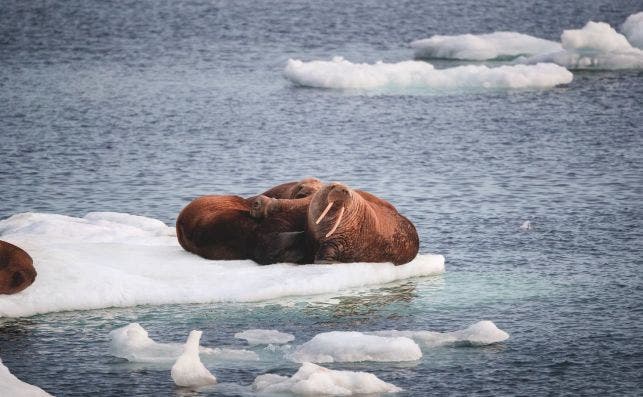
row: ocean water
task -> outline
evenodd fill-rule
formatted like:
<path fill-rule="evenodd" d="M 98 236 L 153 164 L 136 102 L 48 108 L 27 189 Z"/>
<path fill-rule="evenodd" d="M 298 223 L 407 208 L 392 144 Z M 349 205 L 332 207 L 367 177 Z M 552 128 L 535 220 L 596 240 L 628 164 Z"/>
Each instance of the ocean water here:
<path fill-rule="evenodd" d="M 581 28 L 589 20 L 606 22 L 617 29 L 629 15 L 643 10 L 640 1 L 492 1 L 440 2 L 193 1 L 3 2 L 0 14 L 0 220 L 22 212 L 44 212 L 81 217 L 94 210 L 146 215 L 172 226 L 181 208 L 198 195 L 216 193 L 254 195 L 280 182 L 314 176 L 327 181 L 338 180 L 386 198 L 417 225 L 423 253 L 440 253 L 446 257 L 446 273 L 322 296 L 305 296 L 261 302 L 147 306 L 52 313 L 28 317 L 0 319 L 0 358 L 16 376 L 57 396 L 188 395 L 244 395 L 255 377 L 268 372 L 291 376 L 299 366 L 275 353 L 258 362 L 217 362 L 209 366 L 221 385 L 194 392 L 174 387 L 167 366 L 126 362 L 109 354 L 109 331 L 137 321 L 158 341 L 183 342 L 191 329 L 202 329 L 202 346 L 246 347 L 233 333 L 254 328 L 276 329 L 296 335 L 295 345 L 326 331 L 457 330 L 481 320 L 490 320 L 512 336 L 505 342 L 483 347 L 450 346 L 427 349 L 419 362 L 326 364 L 329 368 L 365 371 L 406 390 L 399 395 L 641 395 L 643 388 L 643 285 L 641 277 L 643 234 L 643 75 L 641 70 L 574 71 L 573 82 L 545 89 L 462 88 L 451 90 L 407 89 L 387 91 L 314 89 L 297 86 L 283 76 L 288 59 L 327 60 L 339 55 L 354 62 L 400 62 L 414 58 L 409 42 L 438 34 L 487 33 L 506 30 L 558 41 L 563 30 Z M 473 62 L 434 60 L 435 68 L 449 68 Z"/>

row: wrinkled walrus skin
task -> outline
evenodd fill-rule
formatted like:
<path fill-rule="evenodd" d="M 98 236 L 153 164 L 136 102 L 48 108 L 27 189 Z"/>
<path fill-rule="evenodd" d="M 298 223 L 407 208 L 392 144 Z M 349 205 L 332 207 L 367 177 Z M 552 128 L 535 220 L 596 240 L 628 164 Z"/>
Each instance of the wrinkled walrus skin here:
<path fill-rule="evenodd" d="M 14 294 L 23 290 L 30 286 L 35 280 L 37 273 L 33 265 L 33 261 L 30 255 L 19 247 L 4 241 L 0 241 L 0 294 Z"/>
<path fill-rule="evenodd" d="M 413 224 L 403 216 L 389 203 L 367 192 L 351 189 L 342 183 L 332 183 L 321 189 L 312 197 L 307 216 L 307 237 L 315 252 L 314 263 L 355 262 L 391 262 L 397 265 L 408 263 L 417 255 L 419 248 L 419 237 Z"/>

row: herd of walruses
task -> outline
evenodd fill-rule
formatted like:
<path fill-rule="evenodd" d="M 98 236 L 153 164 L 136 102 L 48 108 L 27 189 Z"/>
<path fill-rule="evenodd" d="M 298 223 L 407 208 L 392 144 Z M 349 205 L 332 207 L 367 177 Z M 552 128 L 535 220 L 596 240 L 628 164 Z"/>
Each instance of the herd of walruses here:
<path fill-rule="evenodd" d="M 232 195 L 209 195 L 196 198 L 181 211 L 176 222 L 176 230 L 179 243 L 185 250 L 208 259 L 221 260 L 250 259 L 262 265 L 283 262 L 300 264 L 350 262 L 390 262 L 398 266 L 410 261 L 418 254 L 419 240 L 415 226 L 388 202 L 362 190 L 353 190 L 344 184 L 336 182 L 325 184 L 315 178 L 307 178 L 302 180 L 280 184 L 257 196 L 248 198 Z M 32 259 L 23 249 L 0 240 L 0 294 L 12 294 L 22 291 L 34 282 L 36 274 Z"/>

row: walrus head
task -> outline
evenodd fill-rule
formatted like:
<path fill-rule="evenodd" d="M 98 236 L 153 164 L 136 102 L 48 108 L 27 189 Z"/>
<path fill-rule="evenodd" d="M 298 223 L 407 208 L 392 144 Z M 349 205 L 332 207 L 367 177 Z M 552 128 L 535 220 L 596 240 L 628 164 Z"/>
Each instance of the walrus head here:
<path fill-rule="evenodd" d="M 312 195 L 323 187 L 323 183 L 319 179 L 315 178 L 305 178 L 298 182 L 294 188 L 292 193 L 291 198 L 295 199 L 304 198 Z"/>
<path fill-rule="evenodd" d="M 347 186 L 338 182 L 333 182 L 325 187 L 321 192 L 326 197 L 326 206 L 319 216 L 315 219 L 315 224 L 319 224 L 328 214 L 333 208 L 336 214 L 335 222 L 329 232 L 324 236 L 327 238 L 331 236 L 337 229 L 343 218 L 346 207 L 349 206 L 353 199 L 354 192 Z"/>
<path fill-rule="evenodd" d="M 32 258 L 23 250 L 18 247 L 0 240 L 0 294 L 13 294 L 23 290 L 32 284 L 35 280 L 37 273 L 34 267 Z"/>
<path fill-rule="evenodd" d="M 260 195 L 250 199 L 250 215 L 256 219 L 260 219 L 264 218 L 268 216 L 270 204 L 272 201 L 276 201 L 276 199 L 268 197 L 264 195 Z"/>

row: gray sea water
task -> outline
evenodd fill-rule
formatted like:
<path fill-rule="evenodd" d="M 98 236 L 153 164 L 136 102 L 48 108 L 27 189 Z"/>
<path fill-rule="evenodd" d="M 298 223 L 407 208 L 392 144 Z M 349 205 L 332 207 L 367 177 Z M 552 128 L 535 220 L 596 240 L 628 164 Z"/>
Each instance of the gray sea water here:
<path fill-rule="evenodd" d="M 417 225 L 423 251 L 446 256 L 446 274 L 338 295 L 332 304 L 301 298 L 292 303 L 181 305 L 57 313 L 18 319 L 0 319 L 0 357 L 16 376 L 59 396 L 245 395 L 256 376 L 267 372 L 291 376 L 298 366 L 283 360 L 258 364 L 222 364 L 212 368 L 222 385 L 191 393 L 174 387 L 168 369 L 129 363 L 108 355 L 108 331 L 138 321 L 159 341 L 183 341 L 191 328 L 203 329 L 202 345 L 243 346 L 231 335 L 247 328 L 273 328 L 294 334 L 300 343 L 322 331 L 395 329 L 454 330 L 487 318 L 512 335 L 505 343 L 484 347 L 444 347 L 426 351 L 421 361 L 403 364 L 374 363 L 330 364 L 329 368 L 367 371 L 406 390 L 401 395 L 640 395 L 643 391 L 643 286 L 641 276 L 643 236 L 643 80 L 641 71 L 574 72 L 573 83 L 548 90 L 532 90 L 389 94 L 297 88 L 281 75 L 288 58 L 327 59 L 338 54 L 354 62 L 399 61 L 413 58 L 408 42 L 436 34 L 482 33 L 506 29 L 557 41 L 563 29 L 582 27 L 588 20 L 605 21 L 617 28 L 627 16 L 643 9 L 641 1 L 363 1 L 0 1 L 0 219 L 29 210 L 79 216 L 91 211 L 114 211 L 150 216 L 172 225 L 180 209 L 194 197 L 208 193 L 256 194 L 278 183 L 308 176 L 340 181 L 387 198 Z M 441 60 L 436 68 L 457 64 Z M 532 229 L 519 228 L 526 220 Z"/>

